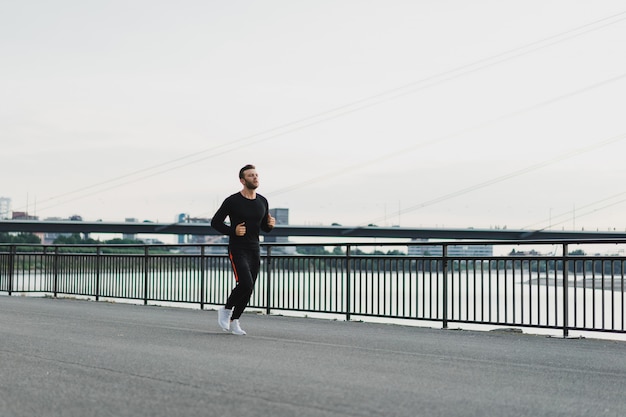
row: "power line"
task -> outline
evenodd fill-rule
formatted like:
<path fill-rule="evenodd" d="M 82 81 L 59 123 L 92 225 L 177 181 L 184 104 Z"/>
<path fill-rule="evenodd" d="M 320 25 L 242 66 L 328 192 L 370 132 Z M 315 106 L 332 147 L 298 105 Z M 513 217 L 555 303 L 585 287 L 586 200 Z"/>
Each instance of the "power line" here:
<path fill-rule="evenodd" d="M 548 222 L 548 226 L 545 226 L 537 230 L 544 230 L 556 225 L 563 224 L 572 220 L 572 217 L 577 218 L 583 217 L 622 203 L 626 202 L 626 199 L 624 199 L 592 209 L 592 207 L 619 197 L 626 195 L 626 191 L 624 191 L 613 195 L 576 208 L 572 210 L 558 214 L 549 219 L 534 223 L 524 227 L 524 229 L 531 229 L 536 228 L 537 225 Z M 554 219 L 560 219 L 565 218 L 555 224 Z M 580 210 L 584 210 L 589 209 L 581 213 Z"/>
<path fill-rule="evenodd" d="M 307 117 L 270 129 L 211 147 L 158 164 L 138 170 L 46 199 L 39 202 L 39 210 L 45 210 L 63 204 L 146 179 L 158 175 L 211 159 L 239 149 L 243 147 L 269 140 L 331 120 L 392 100 L 429 88 L 459 77 L 530 53 L 553 45 L 612 25 L 626 19 L 626 12 L 621 12 L 598 20 L 498 54 L 410 83 Z M 80 193 L 103 186 L 108 186 L 86 194 Z M 73 198 L 58 202 L 58 200 L 76 194 L 81 194 Z M 208 156 L 201 156 L 210 152 Z"/>
<path fill-rule="evenodd" d="M 608 145 L 622 140 L 626 138 L 626 133 L 624 133 L 598 142 L 582 148 L 572 150 L 563 154 L 554 157 L 531 165 L 526 167 L 488 180 L 435 198 L 409 207 L 398 211 L 390 216 L 392 217 L 409 213 L 425 207 L 433 205 L 449 199 L 455 198 L 469 193 L 519 176 L 545 167 L 553 164 Z M 383 216 L 366 223 L 367 224 L 375 223 L 385 219 L 388 216 Z"/>
<path fill-rule="evenodd" d="M 464 129 L 436 138 L 412 145 L 377 157 L 369 160 L 356 163 L 305 181 L 300 181 L 291 185 L 269 192 L 267 196 L 273 196 L 299 189 L 306 185 L 310 185 L 314 183 L 332 178 L 351 172 L 360 168 L 384 161 L 398 156 L 405 155 L 410 152 L 460 136 L 473 132 L 479 131 L 503 120 L 513 118 L 538 109 L 610 84 L 626 78 L 626 72 L 619 75 L 568 93 L 560 95 L 544 101 L 512 112 Z"/>

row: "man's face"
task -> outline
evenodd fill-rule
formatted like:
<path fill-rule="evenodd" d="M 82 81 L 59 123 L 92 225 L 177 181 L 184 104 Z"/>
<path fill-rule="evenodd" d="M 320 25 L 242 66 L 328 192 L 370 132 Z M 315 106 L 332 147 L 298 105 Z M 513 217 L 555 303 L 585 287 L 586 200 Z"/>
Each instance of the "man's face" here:
<path fill-rule="evenodd" d="M 244 176 L 241 180 L 242 184 L 247 188 L 252 190 L 257 189 L 259 185 L 258 174 L 255 169 L 249 169 L 245 171 L 244 172 Z"/>

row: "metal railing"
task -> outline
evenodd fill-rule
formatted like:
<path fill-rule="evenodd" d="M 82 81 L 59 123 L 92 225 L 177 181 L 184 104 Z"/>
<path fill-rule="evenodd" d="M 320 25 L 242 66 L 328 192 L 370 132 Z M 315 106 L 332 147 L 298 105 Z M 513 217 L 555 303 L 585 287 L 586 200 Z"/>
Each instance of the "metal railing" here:
<path fill-rule="evenodd" d="M 585 256 L 569 254 L 569 247 L 582 242 L 496 242 L 385 243 L 263 244 L 262 268 L 249 306 L 268 312 L 291 311 L 340 315 L 349 320 L 354 317 L 373 317 L 438 322 L 445 328 L 454 323 L 536 328 L 559 329 L 565 338 L 572 330 L 625 333 L 625 296 L 624 292 L 626 256 Z M 25 245 L 3 244 L 0 248 L 0 293 L 11 295 L 35 293 L 91 297 L 97 299 L 129 299 L 150 302 L 192 303 L 201 306 L 223 304 L 234 284 L 225 245 L 76 245 Z M 450 254 L 459 245 L 469 248 L 477 245 L 510 246 L 517 248 L 516 252 L 498 256 Z M 427 247 L 438 256 L 370 253 L 361 250 L 400 247 Z M 316 255 L 295 253 L 295 246 L 334 247 L 334 252 Z M 530 250 L 521 257 L 519 248 L 549 245 L 552 252 L 546 256 Z M 584 244 L 617 245 L 625 242 L 603 240 Z"/>

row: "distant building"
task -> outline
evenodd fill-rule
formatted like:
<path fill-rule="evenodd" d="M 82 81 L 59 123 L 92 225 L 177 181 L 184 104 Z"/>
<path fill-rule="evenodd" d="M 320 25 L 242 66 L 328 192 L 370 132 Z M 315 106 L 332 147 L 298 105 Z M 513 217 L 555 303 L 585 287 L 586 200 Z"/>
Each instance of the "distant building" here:
<path fill-rule="evenodd" d="M 183 223 L 186 221 L 187 215 L 184 213 L 180 213 L 177 218 L 177 223 Z M 186 243 L 185 240 L 186 236 L 181 234 L 177 236 L 177 240 L 179 244 L 183 244 Z"/>
<path fill-rule="evenodd" d="M 26 212 L 17 211 L 13 211 L 12 214 L 12 219 L 15 220 L 38 220 L 38 216 L 32 216 L 30 215 Z"/>
<path fill-rule="evenodd" d="M 9 215 L 11 208 L 11 199 L 7 197 L 0 197 L 0 220 L 3 219 L 9 219 Z"/>
<path fill-rule="evenodd" d="M 487 257 L 493 256 L 493 245 L 449 245 L 447 255 L 450 256 Z M 413 244 L 408 247 L 408 256 L 443 256 L 443 247 L 439 245 L 413 245 Z M 410 243 L 428 242 L 428 239 L 413 239 Z"/>

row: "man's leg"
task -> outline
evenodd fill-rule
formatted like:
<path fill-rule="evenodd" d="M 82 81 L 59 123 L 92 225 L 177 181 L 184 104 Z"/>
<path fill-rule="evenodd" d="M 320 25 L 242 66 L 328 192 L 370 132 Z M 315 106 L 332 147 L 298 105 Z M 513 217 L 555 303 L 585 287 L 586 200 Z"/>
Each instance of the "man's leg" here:
<path fill-rule="evenodd" d="M 235 277 L 237 284 L 228 299 L 225 308 L 232 309 L 232 320 L 239 320 L 249 301 L 253 291 L 260 267 L 260 254 L 256 251 L 243 250 L 245 251 L 234 251 L 230 253 L 231 262 L 235 273 Z"/>

